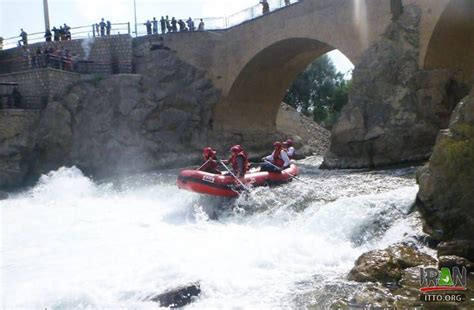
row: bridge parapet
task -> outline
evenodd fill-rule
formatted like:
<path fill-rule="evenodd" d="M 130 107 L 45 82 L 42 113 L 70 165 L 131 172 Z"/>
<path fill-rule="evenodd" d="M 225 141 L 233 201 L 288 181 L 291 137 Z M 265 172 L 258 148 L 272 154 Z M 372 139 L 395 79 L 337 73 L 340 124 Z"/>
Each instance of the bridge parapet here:
<path fill-rule="evenodd" d="M 98 73 L 102 74 L 123 73 L 132 73 L 131 63 L 132 55 L 132 38 L 128 35 L 114 35 L 111 36 L 72 40 L 51 42 L 43 42 L 31 44 L 25 47 L 18 47 L 0 51 L 0 74 L 10 73 L 28 70 L 35 68 L 34 60 L 37 56 L 38 48 L 41 52 L 51 49 L 58 53 L 54 57 L 62 58 L 61 51 L 68 51 L 69 57 L 73 59 L 76 63 L 89 63 L 92 69 L 83 73 Z"/>

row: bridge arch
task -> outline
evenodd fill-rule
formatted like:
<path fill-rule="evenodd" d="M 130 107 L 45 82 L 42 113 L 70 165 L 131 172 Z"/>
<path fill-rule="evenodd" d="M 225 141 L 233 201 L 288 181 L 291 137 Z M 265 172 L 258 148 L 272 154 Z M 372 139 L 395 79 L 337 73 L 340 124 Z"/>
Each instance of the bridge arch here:
<path fill-rule="evenodd" d="M 425 56 L 422 65 L 424 69 L 452 69 L 459 70 L 462 74 L 462 78 L 466 80 L 470 80 L 474 78 L 474 59 L 473 55 L 474 45 L 474 1 L 470 0 L 451 0 L 445 7 L 437 21 L 428 43 Z"/>
<path fill-rule="evenodd" d="M 231 85 L 227 95 L 215 109 L 214 114 L 216 125 L 227 131 L 234 129 L 249 132 L 271 132 L 275 130 L 275 124 L 279 107 L 284 95 L 294 79 L 314 60 L 335 49 L 333 46 L 315 39 L 303 38 L 291 38 L 281 40 L 266 47 L 259 52 L 245 65 Z"/>

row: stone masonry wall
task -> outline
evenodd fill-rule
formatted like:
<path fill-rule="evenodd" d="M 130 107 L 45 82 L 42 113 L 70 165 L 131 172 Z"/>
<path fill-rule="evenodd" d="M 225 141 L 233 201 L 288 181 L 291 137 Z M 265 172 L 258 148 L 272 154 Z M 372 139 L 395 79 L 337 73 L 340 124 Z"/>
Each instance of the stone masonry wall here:
<path fill-rule="evenodd" d="M 22 108 L 31 109 L 41 109 L 56 96 L 62 93 L 71 85 L 78 82 L 80 79 L 80 75 L 75 73 L 59 70 L 47 68 L 48 69 L 41 69 L 14 73 L 4 75 L 0 75 L 0 82 L 17 82 L 18 84 L 17 88 L 22 96 Z"/>
<path fill-rule="evenodd" d="M 34 43 L 25 48 L 21 47 L 0 51 L 0 74 L 29 70 L 32 68 L 31 59 L 36 53 L 37 49 L 43 50 L 46 48 L 54 48 L 58 49 L 62 48 L 70 51 L 71 55 L 75 55 L 76 63 L 80 64 L 84 60 L 92 63 L 88 64 L 89 73 L 109 74 L 116 73 L 132 73 L 132 68 L 131 64 L 132 56 L 132 38 L 128 35 L 114 35 L 114 36 L 66 41 Z"/>

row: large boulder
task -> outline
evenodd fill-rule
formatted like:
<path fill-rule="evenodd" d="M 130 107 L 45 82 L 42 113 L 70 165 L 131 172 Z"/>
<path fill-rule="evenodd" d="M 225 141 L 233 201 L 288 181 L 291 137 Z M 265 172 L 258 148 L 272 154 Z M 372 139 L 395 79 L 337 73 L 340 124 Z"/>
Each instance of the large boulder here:
<path fill-rule="evenodd" d="M 31 157 L 34 147 L 34 134 L 36 125 L 40 114 L 36 111 L 14 110 L 0 110 L 0 188 L 6 188 L 18 186 L 24 183 L 31 169 Z"/>
<path fill-rule="evenodd" d="M 439 246 L 450 250 L 444 250 L 443 255 L 458 255 L 474 260 L 474 207 L 474 90 L 459 103 L 451 118 L 449 129 L 440 131 L 433 153 L 428 164 L 417 172 L 417 181 L 419 185 L 419 192 L 417 196 L 417 206 L 423 218 L 425 232 L 429 233 L 439 240 L 465 240 L 461 242 L 453 242 Z"/>
<path fill-rule="evenodd" d="M 294 141 L 299 142 L 297 146 L 299 155 L 323 155 L 329 146 L 330 132 L 326 129 L 312 120 L 312 119 L 298 112 L 297 110 L 285 103 L 282 103 L 277 116 L 276 125 L 278 131 L 284 133 L 287 137 L 291 137 Z"/>
<path fill-rule="evenodd" d="M 136 74 L 120 74 L 103 77 L 85 77 L 58 100 L 49 104 L 42 114 L 37 130 L 34 173 L 38 174 L 47 172 L 62 165 L 76 165 L 84 171 L 97 176 L 108 176 L 114 174 L 128 174 L 171 165 L 182 164 L 199 158 L 201 147 L 208 143 L 207 139 L 212 108 L 216 104 L 219 94 L 202 72 L 178 59 L 174 52 L 166 50 L 151 50 L 145 46 L 135 58 L 135 66 Z"/>
<path fill-rule="evenodd" d="M 426 71 L 420 70 L 418 65 L 419 53 L 419 27 L 422 11 L 414 5 L 407 5 L 397 20 L 390 24 L 381 39 L 364 52 L 353 73 L 353 84 L 349 95 L 349 99 L 332 131 L 330 148 L 325 156 L 323 167 L 330 168 L 348 168 L 373 167 L 424 160 L 430 156 L 438 131 L 448 125 L 450 115 L 458 100 L 467 94 L 468 88 L 460 82 L 455 73 L 448 70 L 436 70 Z"/>
<path fill-rule="evenodd" d="M 159 303 L 161 307 L 177 308 L 181 308 L 190 303 L 201 294 L 200 284 L 197 282 L 178 287 L 167 291 L 155 296 L 150 296 L 149 300 Z"/>
<path fill-rule="evenodd" d="M 403 270 L 409 268 L 422 265 L 436 265 L 436 260 L 430 256 L 421 252 L 412 246 L 401 244 L 397 244 L 382 250 L 374 250 L 363 254 L 356 260 L 355 265 L 348 275 L 348 279 L 359 282 L 368 282 L 366 281 L 387 283 L 388 282 L 397 282 L 402 278 Z"/>

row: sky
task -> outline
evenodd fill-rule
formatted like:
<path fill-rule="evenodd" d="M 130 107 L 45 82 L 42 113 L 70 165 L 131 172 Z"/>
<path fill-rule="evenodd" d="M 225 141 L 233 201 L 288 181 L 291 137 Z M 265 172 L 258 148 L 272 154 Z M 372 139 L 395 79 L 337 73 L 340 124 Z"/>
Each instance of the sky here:
<path fill-rule="evenodd" d="M 97 22 L 102 18 L 109 20 L 113 23 L 129 22 L 133 24 L 134 20 L 134 0 L 48 0 L 51 27 L 57 27 L 65 23 L 72 27 L 78 26 L 91 25 Z M 155 17 L 158 19 L 163 15 L 175 16 L 179 18 L 225 17 L 246 9 L 259 3 L 259 0 L 136 0 L 138 32 L 146 30 L 142 24 L 148 19 Z M 6 38 L 18 36 L 22 27 L 29 34 L 44 31 L 43 0 L 0 0 L 0 36 Z M 345 73 L 354 67 L 344 55 L 337 51 L 333 51 L 329 54 L 338 70 Z"/>

